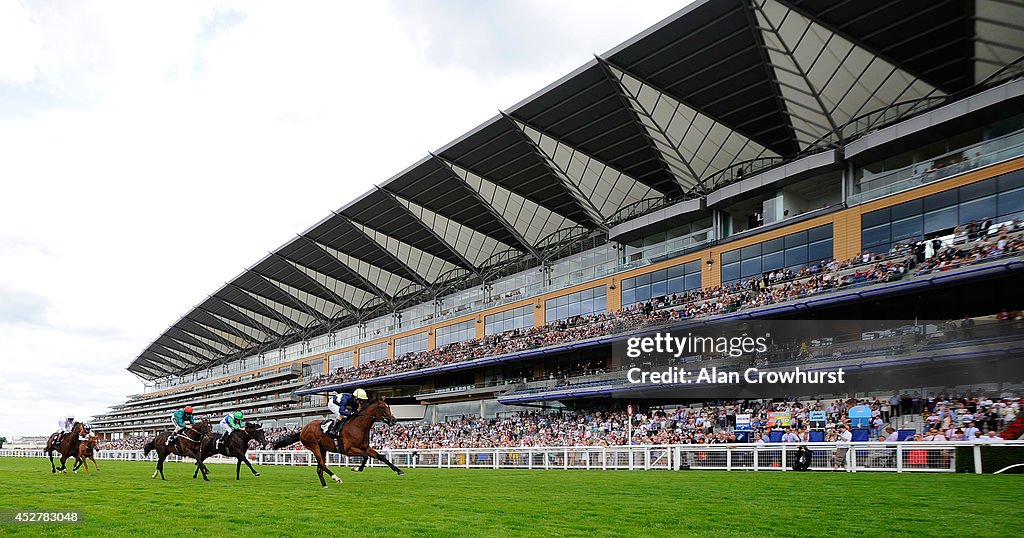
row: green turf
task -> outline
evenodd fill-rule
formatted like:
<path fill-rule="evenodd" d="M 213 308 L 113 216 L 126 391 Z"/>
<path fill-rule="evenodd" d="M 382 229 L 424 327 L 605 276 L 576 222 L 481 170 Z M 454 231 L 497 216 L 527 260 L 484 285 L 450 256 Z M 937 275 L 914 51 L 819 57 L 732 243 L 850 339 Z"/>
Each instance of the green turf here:
<path fill-rule="evenodd" d="M 951 535 L 954 528 L 973 536 L 1020 535 L 1019 500 L 1024 490 L 1024 475 L 983 475 L 860 473 L 461 470 L 411 469 L 404 478 L 377 467 L 359 474 L 341 470 L 344 485 L 321 489 L 312 468 L 263 466 L 261 478 L 243 474 L 241 481 L 234 481 L 234 466 L 212 465 L 211 483 L 191 479 L 193 465 L 167 463 L 168 482 L 150 479 L 153 463 L 107 461 L 97 475 L 51 475 L 48 461 L 26 458 L 0 458 L 0 509 L 51 509 L 84 511 L 85 523 L 76 526 L 0 525 L 0 535 L 177 536 L 322 536 L 326 537 L 566 535 L 595 536 L 785 535 L 794 536 Z"/>

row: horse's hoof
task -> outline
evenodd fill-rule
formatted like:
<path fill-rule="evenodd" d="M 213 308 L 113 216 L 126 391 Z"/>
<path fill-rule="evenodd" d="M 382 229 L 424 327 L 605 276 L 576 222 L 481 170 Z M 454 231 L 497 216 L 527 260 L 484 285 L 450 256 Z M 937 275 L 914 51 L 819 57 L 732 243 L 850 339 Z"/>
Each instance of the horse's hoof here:
<path fill-rule="evenodd" d="M 349 469 L 353 472 L 361 472 L 359 471 L 361 470 L 356 467 L 352 467 Z"/>
<path fill-rule="evenodd" d="M 253 475 L 257 477 L 261 476 L 261 474 L 257 472 Z"/>
<path fill-rule="evenodd" d="M 404 471 L 399 470 L 397 473 L 398 476 L 402 476 L 406 474 Z"/>
<path fill-rule="evenodd" d="M 328 489 L 328 486 L 324 485 L 326 486 L 323 486 L 323 489 Z"/>
<path fill-rule="evenodd" d="M 336 483 L 341 484 L 343 483 L 342 479 L 336 476 L 332 476 L 332 478 Z"/>

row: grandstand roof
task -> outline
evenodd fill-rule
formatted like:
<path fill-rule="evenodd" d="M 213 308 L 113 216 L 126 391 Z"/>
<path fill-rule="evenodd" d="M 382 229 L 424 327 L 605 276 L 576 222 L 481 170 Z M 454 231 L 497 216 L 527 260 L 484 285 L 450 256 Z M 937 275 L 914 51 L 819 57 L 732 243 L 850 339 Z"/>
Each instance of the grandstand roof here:
<path fill-rule="evenodd" d="M 697 198 L 730 181 L 739 167 L 747 173 L 846 143 L 864 132 L 934 107 L 986 85 L 1018 74 L 1024 45 L 1024 4 L 995 0 L 698 0 L 646 31 L 590 61 L 553 84 L 436 151 L 330 215 L 248 269 L 200 303 L 143 350 L 127 369 L 147 380 L 203 368 L 347 326 L 465 286 L 477 285 L 509 263 L 544 263 L 564 242 L 607 230 L 627 208 L 645 201 Z"/>

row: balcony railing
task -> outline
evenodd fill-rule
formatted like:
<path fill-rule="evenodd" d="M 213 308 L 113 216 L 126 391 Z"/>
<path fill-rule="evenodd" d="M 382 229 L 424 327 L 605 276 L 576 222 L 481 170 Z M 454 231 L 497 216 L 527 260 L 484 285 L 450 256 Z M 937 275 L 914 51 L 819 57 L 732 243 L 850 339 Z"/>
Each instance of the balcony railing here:
<path fill-rule="evenodd" d="M 853 206 L 917 187 L 1024 155 L 1024 129 L 1004 136 L 959 149 L 925 161 L 917 163 L 895 170 L 882 173 L 858 184 L 860 191 L 849 196 L 848 205 Z"/>

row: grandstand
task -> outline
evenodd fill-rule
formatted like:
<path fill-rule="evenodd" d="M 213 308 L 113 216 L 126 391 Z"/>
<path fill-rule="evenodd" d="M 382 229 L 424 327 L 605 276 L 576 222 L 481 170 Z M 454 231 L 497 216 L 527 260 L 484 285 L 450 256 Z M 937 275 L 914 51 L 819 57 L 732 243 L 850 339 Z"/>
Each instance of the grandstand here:
<path fill-rule="evenodd" d="M 210 416 L 240 409 L 269 427 L 289 427 L 326 415 L 325 393 L 359 386 L 389 397 L 399 419 L 456 424 L 464 415 L 491 419 L 541 409 L 622 409 L 621 402 L 643 392 L 652 407 L 702 399 L 701 393 L 662 395 L 623 383 L 629 361 L 614 352 L 616 343 L 637 331 L 740 320 L 860 320 L 827 342 L 780 341 L 770 355 L 740 358 L 700 357 L 701 363 L 732 369 L 747 364 L 874 367 L 901 359 L 918 382 L 913 386 L 878 383 L 855 394 L 803 394 L 798 396 L 872 398 L 901 391 L 1016 393 L 1024 386 L 1024 377 L 998 367 L 945 378 L 926 375 L 943 356 L 954 362 L 996 361 L 1019 349 L 1020 326 L 1001 310 L 1024 307 L 1020 281 L 1024 252 L 1024 8 L 995 0 L 945 1 L 701 0 L 582 66 L 341 207 L 210 294 L 154 340 L 127 367 L 147 388 L 93 421 L 95 432 L 113 441 L 166 431 L 170 412 L 187 404 Z M 974 320 L 969 340 L 952 336 L 949 325 L 929 324 L 922 334 L 879 333 L 878 320 Z"/>

